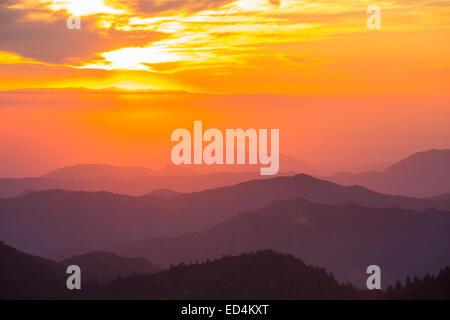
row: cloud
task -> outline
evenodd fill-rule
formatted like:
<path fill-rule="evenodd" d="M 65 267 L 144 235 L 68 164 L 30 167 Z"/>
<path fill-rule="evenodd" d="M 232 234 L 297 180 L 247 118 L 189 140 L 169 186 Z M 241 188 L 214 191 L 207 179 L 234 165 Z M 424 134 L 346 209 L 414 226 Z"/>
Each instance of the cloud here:
<path fill-rule="evenodd" d="M 160 38 L 161 34 L 157 32 L 123 32 L 112 27 L 105 29 L 97 28 L 98 16 L 81 17 L 81 30 L 69 30 L 66 25 L 67 15 L 60 11 L 51 13 L 51 20 L 29 19 L 30 14 L 37 14 L 40 10 L 33 9 L 12 9 L 8 7 L 12 2 L 3 0 L 0 10 L 0 50 L 18 53 L 22 56 L 32 58 L 40 61 L 52 63 L 74 63 L 83 59 L 95 57 L 98 52 L 117 49 L 126 46 L 140 46 Z"/>
<path fill-rule="evenodd" d="M 188 13 L 190 13 L 218 8 L 223 5 L 234 2 L 236 0 L 134 0 L 128 1 L 120 0 L 118 1 L 110 1 L 117 3 L 125 4 L 129 6 L 136 11 L 137 14 L 141 14 L 145 16 L 152 15 L 163 12 L 172 11 L 182 11 Z"/>
<path fill-rule="evenodd" d="M 82 30 L 67 30 L 66 21 L 73 4 L 83 0 L 67 0 L 63 6 L 56 0 L 41 2 L 34 0 L 10 1 L 0 0 L 0 50 L 54 65 L 63 66 L 74 74 L 97 72 L 104 74 L 121 73 L 125 78 L 130 71 L 177 79 L 186 87 L 199 88 L 210 86 L 212 76 L 216 80 L 215 85 L 220 88 L 226 80 L 233 89 L 239 78 L 254 91 L 262 75 L 273 78 L 266 84 L 273 90 L 281 80 L 286 82 L 281 90 L 296 90 L 299 82 L 307 89 L 309 78 L 320 79 L 325 75 L 330 84 L 340 83 L 342 75 L 352 73 L 346 69 L 356 66 L 355 75 L 373 65 L 373 72 L 389 68 L 392 73 L 418 66 L 413 57 L 431 57 L 430 53 L 420 53 L 426 49 L 430 51 L 437 43 L 443 52 L 443 42 L 429 38 L 430 43 L 413 51 L 409 48 L 417 43 L 417 37 L 445 35 L 447 24 L 444 8 L 426 6 L 430 1 L 395 0 L 381 3 L 383 24 L 382 31 L 369 33 L 366 27 L 366 1 L 355 2 L 348 0 L 216 0 L 176 0 L 131 1 L 119 0 L 88 0 L 91 7 L 85 7 L 81 18 Z M 449 64 L 444 54 L 420 66 L 437 65 L 444 67 Z M 21 60 L 9 55 L 0 55 L 3 65 L 15 63 L 16 71 Z M 152 83 L 153 79 L 142 79 L 147 85 Z M 392 50 L 391 43 L 399 44 Z M 47 65 L 40 65 L 42 69 L 51 67 Z"/>
<path fill-rule="evenodd" d="M 450 6 L 450 1 L 436 1 L 438 2 L 433 2 L 427 3 L 427 7 L 428 6 L 443 7 Z"/>

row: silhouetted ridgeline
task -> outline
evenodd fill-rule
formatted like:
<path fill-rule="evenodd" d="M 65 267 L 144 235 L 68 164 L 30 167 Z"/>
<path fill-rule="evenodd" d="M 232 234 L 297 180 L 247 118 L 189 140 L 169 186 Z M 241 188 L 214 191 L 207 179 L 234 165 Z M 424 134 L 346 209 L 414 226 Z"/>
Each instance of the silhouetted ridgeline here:
<path fill-rule="evenodd" d="M 404 284 L 399 281 L 398 280 L 395 286 L 389 286 L 386 291 L 386 299 L 407 299 L 405 300 L 417 299 L 450 300 L 450 268 L 448 267 L 440 271 L 437 276 L 435 276 L 428 274 L 422 279 L 415 277 L 411 280 L 408 276 Z"/>
<path fill-rule="evenodd" d="M 74 293 L 68 296 L 68 291 L 66 287 L 66 280 L 68 276 L 66 273 L 66 267 L 73 264 L 80 266 L 82 271 L 83 292 L 88 292 L 100 282 L 107 282 L 116 278 L 120 275 L 128 275 L 136 273 L 151 273 L 158 272 L 161 270 L 144 258 L 132 258 L 120 257 L 112 253 L 100 252 L 92 252 L 84 255 L 76 256 L 59 263 L 43 258 L 24 253 L 1 242 L 0 243 L 0 299 L 47 299 L 79 296 L 82 292 Z"/>
<path fill-rule="evenodd" d="M 0 197 L 13 197 L 30 192 L 30 190 L 38 191 L 56 189 L 84 191 L 88 191 L 92 192 L 101 191 L 131 195 L 143 195 L 158 189 L 171 189 L 178 192 L 192 192 L 234 184 L 252 179 L 260 179 L 267 178 L 260 175 L 259 172 L 220 172 L 195 175 L 183 175 L 145 176 L 101 176 L 93 175 L 89 178 L 84 174 L 66 179 L 58 179 L 58 175 L 52 175 L 40 177 L 24 178 L 0 178 Z"/>
<path fill-rule="evenodd" d="M 97 252 L 99 251 L 78 255 L 62 261 L 61 264 L 66 267 L 72 265 L 77 265 L 82 269 L 84 274 L 89 274 L 93 280 L 100 281 L 109 281 L 114 279 L 119 275 L 124 277 L 135 273 L 153 274 L 162 270 L 160 269 L 145 258 L 135 258 L 121 257 L 113 253 L 105 252 Z"/>
<path fill-rule="evenodd" d="M 240 184 L 187 194 L 174 195 L 170 197 L 157 197 L 149 195 L 137 197 L 100 192 L 71 192 L 60 190 L 40 191 L 9 199 L 0 199 L 0 235 L 2 239 L 16 247 L 31 253 L 53 258 L 53 253 L 65 248 L 85 247 L 100 250 L 117 243 L 138 239 L 173 236 L 206 228 L 235 216 L 243 211 L 253 210 L 262 208 L 274 201 L 301 198 L 318 203 L 331 205 L 353 203 L 367 207 L 380 208 L 389 208 L 396 207 L 420 211 L 430 208 L 450 210 L 450 201 L 444 197 L 429 199 L 418 199 L 380 194 L 358 186 L 346 187 L 304 175 L 297 175 L 293 177 L 280 177 L 268 179 L 248 181 Z"/>
<path fill-rule="evenodd" d="M 289 255 L 285 255 L 269 250 L 268 250 L 231 257 L 224 257 L 215 261 L 198 264 L 173 266 L 169 270 L 153 275 L 136 275 L 122 279 L 118 279 L 110 283 L 104 292 L 106 298 L 132 299 L 351 299 L 364 297 L 365 293 L 354 288 L 350 285 L 341 285 L 334 278 L 332 274 L 327 273 L 324 269 L 307 265 L 300 260 Z"/>
<path fill-rule="evenodd" d="M 47 299 L 57 296 L 63 292 L 66 288 L 65 277 L 65 270 L 63 266 L 55 262 L 39 257 L 23 253 L 12 247 L 0 242 L 0 299 Z"/>
<path fill-rule="evenodd" d="M 327 179 L 343 185 L 360 185 L 378 192 L 416 197 L 427 197 L 450 193 L 450 149 L 445 150 L 432 150 L 416 153 L 396 163 L 382 171 L 377 171 L 363 172 L 358 174 L 346 173 L 339 173 Z"/>
<path fill-rule="evenodd" d="M 188 265 L 180 264 L 154 274 L 133 274 L 127 277 L 117 276 L 115 280 L 105 283 L 98 283 L 82 271 L 82 290 L 69 291 L 66 287 L 65 267 L 52 261 L 23 253 L 0 242 L 0 299 L 239 299 L 382 299 L 450 299 L 449 268 L 444 269 L 436 278 L 428 276 L 421 280 L 408 281 L 405 287 L 390 288 L 387 293 L 356 289 L 350 284 L 339 284 L 331 273 L 327 273 L 325 269 L 311 266 L 292 256 L 282 254 L 269 250 L 265 250 L 232 257 L 223 257 L 217 260 Z"/>
<path fill-rule="evenodd" d="M 131 195 L 144 195 L 156 189 L 171 189 L 177 192 L 192 192 L 234 184 L 252 179 L 262 179 L 257 166 L 247 165 L 195 166 L 195 171 L 189 166 L 177 166 L 172 164 L 159 172 L 142 167 L 121 167 L 104 164 L 80 164 L 54 170 L 40 177 L 0 179 L 0 197 L 13 197 L 33 191 L 56 189 L 87 191 L 93 192 L 102 191 Z M 308 165 L 299 160 L 280 154 L 280 175 L 292 175 L 296 173 L 304 173 L 316 176 L 328 176 L 326 179 L 344 185 L 360 185 L 378 192 L 416 197 L 429 197 L 450 193 L 450 150 L 430 150 L 416 153 L 396 163 L 382 171 L 367 171 L 359 173 L 352 173 L 342 172 L 329 176 L 335 171 Z"/>
<path fill-rule="evenodd" d="M 339 281 L 350 281 L 360 287 L 366 286 L 366 267 L 374 263 L 383 267 L 383 288 L 399 279 L 404 279 L 408 275 L 424 276 L 427 272 L 435 273 L 450 263 L 450 213 L 445 211 L 431 210 L 421 212 L 396 208 L 369 208 L 352 204 L 338 205 L 327 205 L 314 203 L 303 199 L 276 201 L 263 209 L 242 213 L 233 218 L 201 231 L 189 233 L 176 237 L 155 238 L 124 243 L 108 249 L 121 255 L 142 256 L 157 264 L 164 266 L 181 262 L 187 263 L 220 257 L 224 254 L 233 255 L 265 249 L 272 249 L 278 252 L 290 254 L 333 272 Z"/>

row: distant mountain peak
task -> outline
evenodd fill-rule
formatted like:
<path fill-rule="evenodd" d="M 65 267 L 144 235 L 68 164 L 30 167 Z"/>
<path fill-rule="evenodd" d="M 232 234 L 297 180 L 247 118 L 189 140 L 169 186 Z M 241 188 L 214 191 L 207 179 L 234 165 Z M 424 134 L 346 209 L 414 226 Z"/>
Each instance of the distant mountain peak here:
<path fill-rule="evenodd" d="M 430 150 L 418 152 L 411 155 L 387 168 L 385 171 L 389 172 L 390 171 L 405 167 L 410 167 L 423 168 L 431 166 L 445 166 L 450 169 L 450 149 L 430 149 Z"/>
<path fill-rule="evenodd" d="M 433 149 L 425 151 L 418 152 L 411 155 L 392 165 L 383 171 L 363 172 L 359 174 L 339 173 L 328 179 L 343 185 L 360 185 L 379 192 L 391 194 L 396 194 L 417 197 L 429 197 L 443 194 L 450 193 L 450 149 Z"/>
<path fill-rule="evenodd" d="M 113 179 L 130 178 L 137 178 L 148 177 L 154 175 L 154 171 L 142 166 L 117 166 L 106 164 L 76 164 L 78 165 L 68 166 L 54 170 L 42 176 L 44 178 L 48 178 L 68 180 L 75 179 L 86 179 L 109 178 Z"/>
<path fill-rule="evenodd" d="M 146 195 L 153 196 L 164 198 L 170 198 L 180 194 L 179 192 L 174 191 L 170 189 L 166 189 L 162 188 L 164 189 L 155 189 Z"/>

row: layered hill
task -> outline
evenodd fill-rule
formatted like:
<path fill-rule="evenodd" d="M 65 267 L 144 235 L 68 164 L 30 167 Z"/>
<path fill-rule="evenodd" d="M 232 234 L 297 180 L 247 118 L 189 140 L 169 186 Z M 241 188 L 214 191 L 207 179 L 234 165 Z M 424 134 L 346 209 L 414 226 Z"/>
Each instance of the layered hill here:
<path fill-rule="evenodd" d="M 424 210 L 430 208 L 450 210 L 450 201 L 445 197 L 426 199 L 418 199 L 380 194 L 361 187 L 346 187 L 304 175 L 297 175 L 293 177 L 282 177 L 260 180 L 254 180 L 232 186 L 213 189 L 195 193 L 174 195 L 170 197 L 156 197 L 151 195 L 136 197 L 100 192 L 72 192 L 57 190 L 34 192 L 16 198 L 0 199 L 0 236 L 6 241 L 19 248 L 35 254 L 47 256 L 62 249 L 82 247 L 98 250 L 116 243 L 145 238 L 172 236 L 203 229 L 235 216 L 240 212 L 262 208 L 274 201 L 301 198 L 324 204 L 340 204 L 353 203 L 368 207 L 381 208 L 389 208 L 396 207 L 417 210 Z"/>
<path fill-rule="evenodd" d="M 0 295 L 0 299 L 234 299 L 347 299 L 364 297 L 369 295 L 356 289 L 349 285 L 341 285 L 324 269 L 307 265 L 299 259 L 267 250 L 233 257 L 228 257 L 215 261 L 192 265 L 181 265 L 153 274 L 134 274 L 124 278 L 118 277 L 111 282 L 99 283 L 91 282 L 90 278 L 85 276 L 86 269 L 81 265 L 82 274 L 82 290 L 69 291 L 66 287 L 66 277 L 63 266 L 49 260 L 26 254 L 0 242 Z M 99 270 L 107 267 L 99 266 Z"/>
<path fill-rule="evenodd" d="M 24 253 L 0 241 L 0 299 L 38 299 L 53 298 L 66 287 L 65 270 L 63 266 L 53 261 Z"/>
<path fill-rule="evenodd" d="M 240 300 L 257 299 L 261 300 L 268 299 L 282 300 L 289 299 L 348 299 L 360 298 L 365 295 L 351 286 L 339 284 L 332 276 L 323 269 L 307 265 L 302 261 L 294 257 L 267 250 L 233 257 L 225 257 L 215 261 L 189 265 L 179 265 L 157 274 L 151 275 L 135 275 L 127 278 L 114 281 L 100 294 L 101 297 L 116 299 L 220 299 Z"/>
<path fill-rule="evenodd" d="M 126 243 L 110 249 L 121 254 L 127 254 L 131 256 L 144 256 L 155 262 L 164 266 L 181 262 L 190 263 L 219 257 L 224 254 L 233 255 L 254 250 L 270 249 L 295 255 L 315 265 L 319 265 L 334 273 L 340 281 L 351 281 L 364 287 L 367 276 L 366 269 L 371 264 L 380 265 L 383 273 L 383 285 L 387 285 L 398 279 L 411 275 L 421 276 L 428 272 L 436 272 L 450 263 L 450 212 L 431 210 L 420 212 L 397 208 L 369 208 L 351 204 L 333 206 L 313 203 L 306 200 L 296 199 L 287 201 L 278 201 L 260 210 L 244 213 L 210 228 L 176 237 L 143 240 Z"/>
<path fill-rule="evenodd" d="M 360 185 L 379 192 L 417 197 L 427 197 L 450 193 L 450 150 L 431 150 L 414 154 L 406 158 L 382 171 L 363 172 L 359 174 L 343 173 L 337 174 L 328 179 L 343 185 Z"/>
<path fill-rule="evenodd" d="M 253 179 L 261 179 L 266 177 L 260 176 L 259 172 L 223 172 L 193 175 L 182 174 L 176 175 L 134 176 L 127 176 L 117 177 L 117 175 L 85 177 L 85 173 L 65 179 L 61 179 L 56 177 L 65 177 L 69 173 L 65 171 L 61 172 L 55 171 L 44 177 L 39 177 L 10 179 L 0 179 L 0 198 L 5 197 L 14 197 L 34 191 L 41 191 L 45 190 L 58 189 L 78 191 L 97 192 L 102 191 L 137 196 L 147 194 L 156 189 L 169 189 L 179 192 L 194 192 L 238 183 Z"/>
<path fill-rule="evenodd" d="M 86 273 L 96 280 L 101 281 L 110 281 L 115 279 L 118 277 L 125 277 L 135 273 L 140 274 L 150 274 L 162 271 L 145 258 L 130 258 L 123 256 L 119 256 L 113 253 L 105 252 L 99 252 L 97 251 L 75 256 L 71 258 L 62 261 L 59 263 L 65 267 L 72 265 L 77 265 Z"/>

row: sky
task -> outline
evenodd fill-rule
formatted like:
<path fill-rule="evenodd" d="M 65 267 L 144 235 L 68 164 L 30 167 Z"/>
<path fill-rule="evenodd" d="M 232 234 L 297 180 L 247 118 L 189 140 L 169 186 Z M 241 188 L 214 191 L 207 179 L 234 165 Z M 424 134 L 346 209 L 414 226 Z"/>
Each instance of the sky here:
<path fill-rule="evenodd" d="M 428 0 L 359 1 L 339 0 L 308 1 L 290 0 L 74 0 L 68 1 L 0 0 L 0 177 L 39 175 L 57 167 L 78 163 L 104 163 L 158 167 L 169 161 L 171 132 L 180 127 L 191 129 L 194 120 L 202 120 L 205 126 L 215 128 L 280 128 L 280 152 L 316 165 L 343 167 L 398 160 L 414 152 L 434 148 L 450 148 L 450 27 L 450 1 Z M 366 25 L 368 6 L 374 4 L 381 8 L 381 30 L 369 30 Z M 79 15 L 81 29 L 67 29 L 66 20 Z"/>

